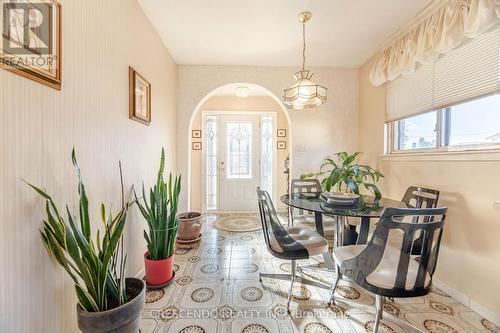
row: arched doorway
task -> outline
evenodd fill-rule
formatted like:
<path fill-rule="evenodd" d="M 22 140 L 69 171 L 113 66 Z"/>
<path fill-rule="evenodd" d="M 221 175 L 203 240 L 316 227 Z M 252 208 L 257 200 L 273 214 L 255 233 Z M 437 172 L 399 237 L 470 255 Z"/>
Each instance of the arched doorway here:
<path fill-rule="evenodd" d="M 244 196 L 250 204 L 248 196 L 254 194 L 256 185 L 264 187 L 268 186 L 275 200 L 279 194 L 286 192 L 288 184 L 288 176 L 284 174 L 285 168 L 284 164 L 285 159 L 291 160 L 291 124 L 288 112 L 279 98 L 264 87 L 250 83 L 232 83 L 216 88 L 199 101 L 190 119 L 188 135 L 188 206 L 189 210 L 212 211 L 249 211 L 249 206 L 244 206 L 244 198 L 232 197 L 237 195 Z M 247 123 L 250 128 L 254 128 L 253 137 L 254 147 L 253 152 L 260 150 L 260 154 L 254 156 L 253 161 L 249 167 L 254 170 L 258 167 L 259 175 L 253 179 L 253 183 L 243 176 L 231 181 L 229 171 L 233 169 L 228 163 L 224 164 L 229 145 L 227 129 L 237 123 Z M 236 96 L 235 91 L 236 87 L 248 87 L 250 92 L 248 97 L 242 98 Z M 257 210 L 255 200 L 251 200 L 251 210 Z M 271 170 L 269 167 L 271 154 L 272 156 L 272 179 L 269 179 Z M 213 140 L 214 135 L 218 136 L 218 140 Z M 214 125 L 218 133 L 213 133 Z M 256 135 L 260 140 L 254 140 Z M 290 170 L 293 167 L 288 162 Z M 261 154 L 265 150 L 267 155 Z M 285 208 L 278 206 L 278 210 Z"/>

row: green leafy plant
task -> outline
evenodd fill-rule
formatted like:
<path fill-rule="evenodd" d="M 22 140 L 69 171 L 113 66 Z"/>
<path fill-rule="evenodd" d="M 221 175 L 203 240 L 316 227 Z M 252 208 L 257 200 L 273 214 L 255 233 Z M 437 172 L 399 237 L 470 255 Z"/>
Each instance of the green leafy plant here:
<path fill-rule="evenodd" d="M 305 174 L 301 175 L 301 179 L 316 178 L 322 177 L 321 183 L 323 190 L 328 191 L 334 189 L 339 192 L 349 192 L 359 194 L 360 188 L 362 186 L 373 193 L 376 198 L 381 198 L 381 193 L 375 183 L 385 176 L 377 170 L 367 165 L 362 165 L 355 162 L 360 153 L 358 152 L 351 154 L 344 152 L 340 152 L 335 154 L 337 158 L 337 162 L 331 158 L 326 158 L 320 168 L 319 172 Z"/>
<path fill-rule="evenodd" d="M 72 162 L 78 175 L 79 209 L 79 218 L 72 214 L 66 204 L 67 222 L 62 216 L 52 198 L 47 192 L 29 183 L 26 183 L 45 199 L 46 218 L 40 231 L 43 243 L 48 252 L 67 272 L 75 283 L 75 289 L 79 305 L 87 312 L 99 312 L 111 309 L 126 303 L 127 299 L 124 274 L 127 257 L 123 252 L 122 238 L 126 222 L 127 211 L 129 204 L 122 204 L 122 208 L 114 218 L 111 213 L 107 214 L 104 204 L 100 204 L 100 215 L 104 228 L 103 236 L 99 231 L 93 241 L 88 200 L 75 154 L 73 149 L 72 154 Z"/>
<path fill-rule="evenodd" d="M 149 232 L 144 231 L 144 237 L 147 243 L 148 254 L 150 260 L 160 260 L 169 258 L 173 254 L 178 225 L 178 219 L 177 214 L 178 204 L 178 200 L 181 188 L 181 176 L 173 178 L 171 172 L 166 183 L 163 177 L 165 162 L 165 156 L 164 149 L 162 148 L 160 164 L 156 184 L 149 191 L 149 202 L 148 204 L 144 183 L 142 186 L 142 200 L 137 197 L 137 193 L 134 191 L 137 204 L 148 225 Z"/>

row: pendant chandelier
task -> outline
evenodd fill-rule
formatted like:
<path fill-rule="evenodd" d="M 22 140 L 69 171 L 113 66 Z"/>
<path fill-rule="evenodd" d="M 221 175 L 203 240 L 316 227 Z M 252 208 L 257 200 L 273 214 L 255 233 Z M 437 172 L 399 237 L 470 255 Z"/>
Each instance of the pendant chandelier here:
<path fill-rule="evenodd" d="M 313 73 L 305 69 L 305 53 L 306 49 L 305 28 L 305 24 L 310 20 L 312 16 L 311 12 L 306 11 L 300 13 L 298 16 L 298 20 L 302 25 L 303 35 L 302 70 L 294 74 L 296 82 L 283 91 L 283 102 L 289 109 L 302 110 L 308 108 L 314 108 L 326 102 L 327 98 L 327 88 L 315 83 L 311 80 Z"/>

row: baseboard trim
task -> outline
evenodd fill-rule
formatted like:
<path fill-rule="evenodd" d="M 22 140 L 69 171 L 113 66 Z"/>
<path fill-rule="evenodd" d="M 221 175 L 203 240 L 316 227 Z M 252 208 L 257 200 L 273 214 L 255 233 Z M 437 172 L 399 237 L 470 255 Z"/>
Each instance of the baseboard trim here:
<path fill-rule="evenodd" d="M 477 302 L 469 296 L 465 294 L 451 286 L 438 279 L 433 279 L 433 283 L 436 287 L 440 289 L 455 299 L 483 317 L 497 326 L 500 326 L 500 314 L 498 314 Z"/>

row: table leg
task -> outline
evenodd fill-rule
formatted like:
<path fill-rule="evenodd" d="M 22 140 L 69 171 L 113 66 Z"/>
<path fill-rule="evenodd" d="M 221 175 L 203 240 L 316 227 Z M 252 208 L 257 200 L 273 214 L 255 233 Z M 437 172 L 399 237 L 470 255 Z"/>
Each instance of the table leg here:
<path fill-rule="evenodd" d="M 370 224 L 370 218 L 368 217 L 363 217 L 362 216 L 361 221 L 360 229 L 357 242 L 358 245 L 363 245 L 367 243 L 368 236 Z"/>
<path fill-rule="evenodd" d="M 316 230 L 320 235 L 324 237 L 325 236 L 324 232 L 323 223 L 323 217 L 322 213 L 316 212 L 315 213 L 315 222 Z M 331 253 L 328 252 L 323 254 L 324 261 L 327 268 L 333 270 L 335 267 L 335 263 L 331 254 Z"/>
<path fill-rule="evenodd" d="M 336 225 L 335 230 L 336 235 L 335 240 L 335 245 L 336 247 L 340 247 L 344 245 L 344 234 L 345 224 L 344 217 L 342 216 L 335 215 L 335 221 Z M 342 279 L 342 274 L 338 265 L 336 265 L 336 271 L 339 278 L 340 279 Z"/>
<path fill-rule="evenodd" d="M 324 232 L 323 223 L 323 217 L 322 213 L 316 212 L 315 213 L 315 222 L 316 230 L 320 235 L 324 237 L 325 236 Z"/>

